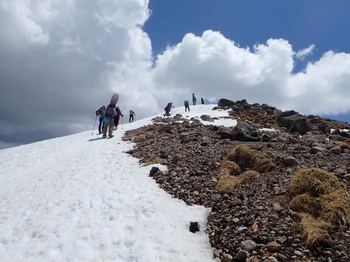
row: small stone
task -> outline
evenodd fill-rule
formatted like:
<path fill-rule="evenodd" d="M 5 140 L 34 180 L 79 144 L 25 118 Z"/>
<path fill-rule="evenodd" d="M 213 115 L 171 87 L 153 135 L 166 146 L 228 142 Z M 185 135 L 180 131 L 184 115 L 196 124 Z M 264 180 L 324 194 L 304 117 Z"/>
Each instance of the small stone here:
<path fill-rule="evenodd" d="M 275 253 L 279 251 L 280 251 L 281 247 L 281 245 L 275 241 L 268 243 L 267 246 L 267 250 L 270 252 Z"/>
<path fill-rule="evenodd" d="M 279 212 L 283 210 L 282 206 L 278 203 L 276 202 L 277 203 L 273 203 L 273 209 L 274 211 Z"/>
<path fill-rule="evenodd" d="M 269 262 L 278 262 L 277 258 L 276 258 L 272 256 L 271 255 L 268 259 Z"/>
<path fill-rule="evenodd" d="M 244 250 L 240 250 L 234 258 L 233 261 L 238 262 L 244 262 L 246 261 L 248 256 L 249 256 L 249 253 L 248 252 Z"/>
<path fill-rule="evenodd" d="M 250 252 L 256 249 L 257 248 L 257 244 L 252 240 L 246 240 L 241 242 L 241 247 L 242 249 L 247 251 Z"/>
<path fill-rule="evenodd" d="M 179 154 L 175 154 L 172 158 L 172 163 L 176 164 L 181 160 L 181 156 Z"/>
<path fill-rule="evenodd" d="M 195 233 L 199 231 L 200 229 L 199 230 L 199 226 L 198 222 L 190 222 L 189 230 L 190 232 Z"/>
<path fill-rule="evenodd" d="M 303 255 L 302 252 L 301 252 L 297 250 L 295 250 L 294 254 L 298 256 L 302 256 Z"/>
<path fill-rule="evenodd" d="M 248 228 L 243 226 L 242 227 L 238 227 L 237 230 L 237 231 L 241 233 L 242 232 L 247 230 Z"/>
<path fill-rule="evenodd" d="M 251 230 L 254 232 L 257 232 L 259 228 L 258 224 L 256 223 L 255 223 L 251 226 Z"/>
<path fill-rule="evenodd" d="M 233 258 L 230 254 L 224 253 L 221 258 L 221 262 L 231 262 Z"/>
<path fill-rule="evenodd" d="M 153 174 L 155 174 L 161 171 L 160 170 L 158 167 L 152 167 L 150 171 L 149 176 L 151 176 L 151 177 L 155 175 Z"/>
<path fill-rule="evenodd" d="M 234 198 L 233 200 L 232 198 L 231 205 L 232 207 L 233 205 L 233 207 L 241 205 L 241 201 L 242 202 L 239 198 Z"/>
<path fill-rule="evenodd" d="M 217 201 L 221 199 L 221 195 L 219 194 L 214 194 L 211 196 L 211 200 L 213 201 Z"/>

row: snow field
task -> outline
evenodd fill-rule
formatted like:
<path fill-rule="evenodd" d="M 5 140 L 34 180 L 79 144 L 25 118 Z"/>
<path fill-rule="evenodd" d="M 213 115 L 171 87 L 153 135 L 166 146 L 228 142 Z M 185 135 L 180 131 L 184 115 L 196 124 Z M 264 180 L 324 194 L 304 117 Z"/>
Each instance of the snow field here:
<path fill-rule="evenodd" d="M 87 132 L 3 150 L 0 151 L 0 261 L 143 261 L 212 261 L 212 250 L 204 230 L 209 210 L 199 206 L 188 206 L 183 202 L 173 198 L 162 190 L 157 185 L 148 175 L 151 166 L 141 167 L 136 159 L 123 152 L 132 149 L 133 145 L 121 140 L 124 132 L 150 123 L 150 118 L 125 125 L 114 133 L 115 137 L 111 139 L 101 139 L 97 136 Z M 201 231 L 195 234 L 188 231 L 189 221 L 198 221 L 201 226 Z M 192 106 L 191 117 L 209 113 L 208 109 L 201 106 L 197 110 Z"/>

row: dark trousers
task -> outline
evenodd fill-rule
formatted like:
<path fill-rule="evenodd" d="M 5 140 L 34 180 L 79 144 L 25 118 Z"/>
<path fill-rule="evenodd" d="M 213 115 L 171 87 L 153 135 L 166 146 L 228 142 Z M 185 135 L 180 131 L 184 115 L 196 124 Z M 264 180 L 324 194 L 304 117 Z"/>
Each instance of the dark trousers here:
<path fill-rule="evenodd" d="M 117 116 L 115 117 L 114 118 L 114 125 L 116 128 L 119 124 L 119 117 Z"/>
<path fill-rule="evenodd" d="M 170 111 L 165 111 L 164 117 L 165 116 L 170 116 Z"/>
<path fill-rule="evenodd" d="M 185 112 L 190 111 L 190 107 L 189 106 L 185 106 Z"/>
<path fill-rule="evenodd" d="M 134 117 L 135 116 L 131 115 L 129 117 L 129 123 L 133 122 L 134 121 Z"/>
<path fill-rule="evenodd" d="M 100 135 L 102 133 L 103 125 L 103 118 L 105 117 L 100 117 L 99 120 L 99 124 L 98 129 Z"/>

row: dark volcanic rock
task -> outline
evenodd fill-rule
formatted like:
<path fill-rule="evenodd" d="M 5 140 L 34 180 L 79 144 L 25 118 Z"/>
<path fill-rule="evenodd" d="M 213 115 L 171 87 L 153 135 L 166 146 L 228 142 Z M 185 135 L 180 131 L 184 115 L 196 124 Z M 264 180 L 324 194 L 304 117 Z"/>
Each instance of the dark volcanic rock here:
<path fill-rule="evenodd" d="M 339 129 L 336 133 L 326 134 L 313 122 L 313 130 L 303 135 L 289 133 L 286 128 L 279 128 L 278 132 L 260 131 L 259 127 L 274 127 L 278 110 L 268 106 L 250 105 L 243 102 L 235 103 L 237 110 L 232 117 L 247 123 L 261 138 L 265 133 L 269 138 L 259 141 L 234 141 L 232 128 L 202 125 L 196 118 L 191 119 L 199 123 L 194 125 L 187 121 L 178 122 L 174 119 L 157 118 L 155 123 L 135 130 L 127 131 L 123 139 L 136 143 L 135 148 L 130 153 L 146 165 L 157 163 L 167 166 L 168 170 L 164 173 L 154 169 L 151 176 L 159 186 L 174 197 L 183 200 L 189 205 L 198 204 L 210 208 L 206 230 L 216 258 L 231 261 L 318 261 L 322 262 L 335 261 L 343 262 L 350 261 L 350 228 L 346 225 L 339 231 L 331 234 L 331 246 L 319 248 L 314 250 L 307 249 L 297 213 L 289 209 L 290 195 L 288 190 L 293 172 L 299 167 L 317 167 L 333 173 L 350 188 L 350 139 L 339 135 L 341 129 L 348 129 L 344 123 L 322 119 L 331 129 Z M 242 144 L 247 144 L 264 153 L 273 161 L 275 167 L 241 184 L 236 190 L 219 195 L 216 189 L 220 177 L 221 163 L 226 163 L 226 167 L 234 165 L 227 163 L 226 157 L 233 149 Z M 241 243 L 249 239 L 255 243 L 253 250 L 245 245 L 250 252 L 242 250 Z M 240 176 L 243 172 L 226 172 L 227 176 Z M 135 140 L 138 135 L 144 135 L 147 139 Z M 165 124 L 172 128 L 160 130 Z"/>
<path fill-rule="evenodd" d="M 157 174 L 155 173 L 161 172 L 159 168 L 157 167 L 152 167 L 150 171 L 149 176 L 154 176 L 154 174 Z"/>
<path fill-rule="evenodd" d="M 232 135 L 233 139 L 241 141 L 258 141 L 260 140 L 257 129 L 246 123 L 239 121 L 238 121 L 236 126 L 234 127 L 232 131 Z"/>
<path fill-rule="evenodd" d="M 313 129 L 313 125 L 309 122 L 307 118 L 294 111 L 286 111 L 284 112 L 283 112 L 277 116 L 277 122 L 278 126 L 287 128 L 290 132 L 297 132 L 302 135 L 309 131 Z"/>
<path fill-rule="evenodd" d="M 199 231 L 200 230 L 198 222 L 190 222 L 189 231 L 193 233 L 195 233 Z"/>
<path fill-rule="evenodd" d="M 219 100 L 218 105 L 220 107 L 232 107 L 234 104 L 234 102 L 228 99 L 225 99 L 223 98 Z"/>

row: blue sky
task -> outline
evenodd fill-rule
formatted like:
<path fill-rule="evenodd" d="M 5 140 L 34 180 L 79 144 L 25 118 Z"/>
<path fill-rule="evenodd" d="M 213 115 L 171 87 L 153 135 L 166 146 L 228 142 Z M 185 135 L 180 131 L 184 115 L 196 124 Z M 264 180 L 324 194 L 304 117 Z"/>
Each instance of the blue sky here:
<path fill-rule="evenodd" d="M 210 0 L 180 0 L 174 1 L 150 0 L 151 17 L 146 23 L 144 28 L 152 40 L 153 54 L 156 55 L 165 50 L 168 45 L 173 45 L 181 41 L 184 35 L 190 32 L 200 36 L 207 29 L 219 31 L 242 47 L 252 47 L 258 43 L 263 43 L 270 38 L 282 38 L 288 40 L 296 52 L 313 44 L 317 45 L 307 60 L 299 61 L 294 68 L 298 71 L 304 69 L 308 61 L 314 61 L 319 59 L 321 55 L 330 50 L 337 52 L 350 52 L 350 36 L 349 32 L 350 22 L 350 1 L 346 0 L 327 1 L 323 0 L 266 0 L 262 1 L 250 0 L 243 1 L 221 0 L 216 1 Z M 330 116 L 335 119 L 350 121 L 350 114 Z"/>
<path fill-rule="evenodd" d="M 243 1 L 221 0 L 216 1 L 210 0 L 179 0 L 175 1 L 151 0 L 149 5 L 152 12 L 151 18 L 146 22 L 145 29 L 150 35 L 154 52 L 163 51 L 167 45 L 179 42 L 186 33 L 190 32 L 200 35 L 205 29 L 211 29 L 219 31 L 242 46 L 251 46 L 255 44 L 264 42 L 270 38 L 283 38 L 291 42 L 295 49 L 302 49 L 314 43 L 316 44 L 316 55 L 329 50 L 350 52 L 350 39 L 349 29 L 350 23 L 350 1 L 344 0 L 329 1 L 321 0 L 287 0 L 281 1 L 273 0 L 255 1 L 249 0 Z"/>

